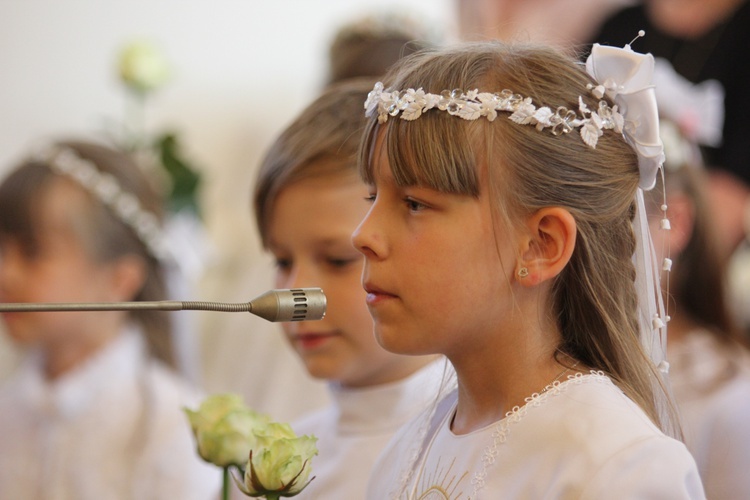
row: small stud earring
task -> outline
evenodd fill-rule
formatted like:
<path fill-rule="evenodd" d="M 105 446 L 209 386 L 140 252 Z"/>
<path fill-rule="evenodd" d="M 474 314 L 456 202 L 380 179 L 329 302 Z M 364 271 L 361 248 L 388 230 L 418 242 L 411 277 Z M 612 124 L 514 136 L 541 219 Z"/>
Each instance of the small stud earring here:
<path fill-rule="evenodd" d="M 521 267 L 518 271 L 518 273 L 517 273 L 520 278 L 524 278 L 528 276 L 529 274 L 528 268 L 526 267 Z"/>

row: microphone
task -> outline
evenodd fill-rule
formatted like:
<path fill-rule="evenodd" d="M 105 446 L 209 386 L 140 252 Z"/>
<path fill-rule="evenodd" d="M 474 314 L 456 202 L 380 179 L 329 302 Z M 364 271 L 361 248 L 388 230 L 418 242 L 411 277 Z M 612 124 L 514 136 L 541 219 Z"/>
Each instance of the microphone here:
<path fill-rule="evenodd" d="M 297 289 L 277 289 L 268 291 L 247 303 L 232 303 L 189 301 L 162 301 L 75 303 L 0 303 L 0 312 L 48 312 L 71 311 L 108 311 L 151 310 L 168 311 L 195 310 L 229 312 L 248 312 L 272 322 L 320 320 L 326 315 L 326 297 L 321 288 L 299 288 Z"/>

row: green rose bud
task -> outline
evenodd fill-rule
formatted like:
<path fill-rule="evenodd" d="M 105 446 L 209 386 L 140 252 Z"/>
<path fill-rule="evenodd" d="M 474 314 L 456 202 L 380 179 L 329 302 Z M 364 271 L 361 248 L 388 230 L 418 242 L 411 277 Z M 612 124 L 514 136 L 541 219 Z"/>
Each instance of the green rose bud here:
<path fill-rule="evenodd" d="M 269 417 L 257 413 L 244 406 L 241 396 L 229 394 L 211 396 L 204 401 L 197 411 L 185 409 L 187 415 L 196 438 L 199 455 L 206 461 L 221 467 L 227 467 L 231 465 L 242 466 L 248 459 L 249 453 L 256 441 L 255 430 L 266 426 L 270 421 Z"/>
<path fill-rule="evenodd" d="M 255 436 L 256 440 L 246 467 L 244 484 L 237 484 L 245 494 L 255 497 L 264 496 L 268 498 L 289 497 L 297 495 L 309 484 L 309 478 L 311 471 L 311 460 L 318 452 L 316 445 L 317 438 L 313 436 L 307 436 L 297 437 L 288 424 L 271 423 L 264 427 L 258 428 Z"/>
<path fill-rule="evenodd" d="M 123 48 L 119 55 L 118 68 L 121 80 L 132 90 L 140 94 L 144 94 L 156 89 L 165 83 L 170 75 L 167 63 L 163 56 L 151 43 L 141 40 L 132 43 Z"/>

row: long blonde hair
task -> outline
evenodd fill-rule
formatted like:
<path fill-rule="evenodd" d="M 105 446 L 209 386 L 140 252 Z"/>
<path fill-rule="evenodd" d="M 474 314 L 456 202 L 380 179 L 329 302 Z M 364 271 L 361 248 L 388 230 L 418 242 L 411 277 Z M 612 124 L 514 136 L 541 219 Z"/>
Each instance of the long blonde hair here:
<path fill-rule="evenodd" d="M 576 132 L 554 136 L 549 130 L 539 131 L 532 126 L 514 124 L 503 112 L 492 123 L 484 118 L 471 122 L 433 110 L 413 122 L 393 118 L 380 126 L 374 118 L 368 124 L 360 152 L 361 173 L 367 182 L 373 182 L 373 166 L 370 162 L 377 134 L 382 134 L 394 179 L 400 185 L 421 185 L 443 192 L 479 196 L 481 171 L 486 171 L 497 217 L 507 227 L 542 208 L 552 206 L 563 207 L 574 216 L 577 226 L 577 240 L 571 260 L 554 282 L 547 309 L 558 324 L 563 339 L 557 349 L 594 369 L 604 371 L 660 426 L 661 378 L 640 343 L 634 265 L 635 237 L 632 224 L 639 178 L 636 154 L 620 135 L 609 130 L 600 138 L 595 150 L 587 146 Z M 536 106 L 578 108 L 579 95 L 592 110 L 599 104 L 587 89 L 587 84 L 594 83 L 576 61 L 551 48 L 536 45 L 487 42 L 418 53 L 399 62 L 385 78 L 386 89 L 422 88 L 431 94 L 453 89 L 499 92 L 505 88 L 532 99 Z"/>

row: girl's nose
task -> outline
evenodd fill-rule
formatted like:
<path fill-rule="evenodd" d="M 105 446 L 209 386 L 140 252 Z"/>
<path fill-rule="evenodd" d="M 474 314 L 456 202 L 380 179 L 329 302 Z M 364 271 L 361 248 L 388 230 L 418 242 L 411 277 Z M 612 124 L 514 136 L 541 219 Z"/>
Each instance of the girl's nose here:
<path fill-rule="evenodd" d="M 385 243 L 382 236 L 377 230 L 378 225 L 377 220 L 378 213 L 375 201 L 363 220 L 355 230 L 352 235 L 352 243 L 357 250 L 364 255 L 366 259 L 372 259 L 381 258 L 385 255 L 386 249 Z"/>

